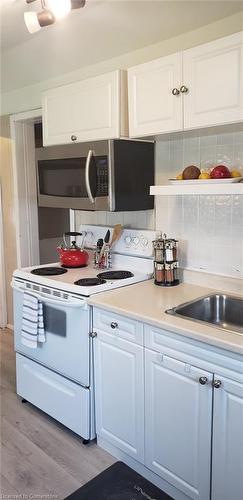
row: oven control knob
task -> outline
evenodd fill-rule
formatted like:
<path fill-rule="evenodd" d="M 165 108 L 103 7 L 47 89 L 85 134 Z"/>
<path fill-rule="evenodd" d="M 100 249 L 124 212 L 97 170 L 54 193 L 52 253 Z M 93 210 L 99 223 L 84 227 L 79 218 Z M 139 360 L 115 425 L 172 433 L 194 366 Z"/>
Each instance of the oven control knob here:
<path fill-rule="evenodd" d="M 126 245 L 130 245 L 132 241 L 132 240 L 131 236 L 127 236 L 126 235 L 125 240 Z"/>
<path fill-rule="evenodd" d="M 137 245 L 139 244 L 139 238 L 138 237 L 134 237 L 133 240 L 134 244 Z"/>

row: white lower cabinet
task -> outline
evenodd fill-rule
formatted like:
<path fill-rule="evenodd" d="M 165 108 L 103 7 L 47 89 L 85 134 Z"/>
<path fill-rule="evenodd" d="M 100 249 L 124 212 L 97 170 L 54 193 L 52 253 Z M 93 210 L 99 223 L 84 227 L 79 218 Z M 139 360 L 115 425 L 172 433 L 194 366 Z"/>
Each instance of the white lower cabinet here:
<path fill-rule="evenodd" d="M 230 380 L 219 375 L 215 375 L 215 381 L 219 381 L 214 390 L 214 406 L 213 429 L 212 478 L 212 500 L 243 500 L 243 384 Z"/>
<path fill-rule="evenodd" d="M 210 476 L 211 442 L 212 396 L 212 374 L 167 356 L 145 349 L 145 465 L 161 477 L 193 499 L 199 498 L 205 500 L 210 498 Z"/>
<path fill-rule="evenodd" d="M 178 336 L 113 313 L 96 309 L 94 313 L 94 328 L 97 333 L 95 340 L 96 421 L 98 438 L 107 450 L 111 444 L 114 455 L 121 459 L 121 450 L 124 454 L 122 459 L 132 466 L 131 458 L 136 459 L 136 469 L 177 500 L 185 499 L 202 500 L 243 500 L 243 387 L 242 358 L 237 355 L 228 356 L 217 348 L 213 351 L 196 343 L 188 343 Z"/>
<path fill-rule="evenodd" d="M 96 397 L 96 425 L 97 435 L 138 461 L 143 462 L 144 458 L 144 378 L 143 355 L 143 347 L 137 345 L 114 335 L 98 332 L 95 342 L 95 375 Z"/>

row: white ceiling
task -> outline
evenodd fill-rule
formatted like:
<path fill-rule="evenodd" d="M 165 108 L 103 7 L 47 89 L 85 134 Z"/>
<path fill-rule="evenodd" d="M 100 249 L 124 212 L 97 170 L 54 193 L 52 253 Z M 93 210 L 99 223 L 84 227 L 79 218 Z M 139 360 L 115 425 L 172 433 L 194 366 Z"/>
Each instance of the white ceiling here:
<path fill-rule="evenodd" d="M 0 0 L 1 37 L 2 57 L 2 90 L 6 91 L 32 84 L 75 70 L 81 67 L 97 63 L 128 52 L 153 44 L 195 29 L 235 13 L 243 9 L 243 1 L 199 1 L 177 1 L 149 0 L 145 1 L 135 0 L 126 1 L 114 0 L 86 0 L 85 8 L 73 11 L 64 19 L 47 28 L 42 29 L 34 35 L 29 34 L 24 24 L 23 15 L 25 10 L 41 9 L 39 0 L 27 6 L 24 0 Z"/>

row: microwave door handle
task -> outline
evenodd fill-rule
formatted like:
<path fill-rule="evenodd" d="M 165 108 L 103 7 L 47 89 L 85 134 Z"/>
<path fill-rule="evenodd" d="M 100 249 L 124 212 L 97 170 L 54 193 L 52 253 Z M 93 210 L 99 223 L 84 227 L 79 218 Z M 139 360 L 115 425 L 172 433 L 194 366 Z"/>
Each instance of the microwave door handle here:
<path fill-rule="evenodd" d="M 92 150 L 89 150 L 86 161 L 85 168 L 85 178 L 86 190 L 90 201 L 93 205 L 95 202 L 95 201 L 92 195 L 90 184 L 89 173 L 90 169 L 90 165 L 92 157 L 94 153 Z"/>

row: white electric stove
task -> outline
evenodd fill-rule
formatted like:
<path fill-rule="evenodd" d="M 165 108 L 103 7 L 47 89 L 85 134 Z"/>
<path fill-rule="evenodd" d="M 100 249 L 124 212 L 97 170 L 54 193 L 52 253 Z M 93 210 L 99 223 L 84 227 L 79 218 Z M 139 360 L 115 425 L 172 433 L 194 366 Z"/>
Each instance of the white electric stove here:
<path fill-rule="evenodd" d="M 149 279 L 153 272 L 153 255 L 152 242 L 157 234 L 153 231 L 125 229 L 113 249 L 111 259 L 112 268 L 99 270 L 93 268 L 93 250 L 98 239 L 103 238 L 109 228 L 112 235 L 112 228 L 98 226 L 82 225 L 78 232 L 86 232 L 85 245 L 89 251 L 90 257 L 88 267 L 64 270 L 58 263 L 38 267 L 43 272 L 52 273 L 55 267 L 60 274 L 44 276 L 35 273 L 38 266 L 16 270 L 13 275 L 12 285 L 14 293 L 14 328 L 17 374 L 17 393 L 25 400 L 30 402 L 81 436 L 86 442 L 95 437 L 93 385 L 93 370 L 92 339 L 90 335 L 92 328 L 92 309 L 88 304 L 88 296 L 123 286 L 131 286 L 135 283 Z M 23 344 L 21 335 L 24 294 L 29 291 L 34 293 L 43 305 L 46 342 L 33 349 Z M 102 272 L 102 278 L 98 276 Z"/>
<path fill-rule="evenodd" d="M 63 291 L 76 294 L 87 297 L 94 294 L 105 291 L 143 281 L 151 277 L 153 272 L 153 257 L 152 242 L 156 235 L 155 231 L 124 229 L 120 240 L 112 247 L 111 269 L 95 269 L 93 265 L 93 250 L 98 239 L 103 238 L 109 228 L 112 235 L 112 228 L 97 226 L 93 226 L 81 225 L 78 232 L 86 233 L 85 244 L 86 249 L 88 249 L 90 257 L 88 266 L 80 268 L 75 268 L 63 269 L 59 263 L 53 263 L 41 266 L 35 266 L 14 271 L 13 277 L 28 282 L 28 288 L 38 289 L 30 284 L 39 284 L 45 287 L 51 287 Z M 57 272 L 63 272 L 63 274 L 55 274 L 55 268 Z"/>

